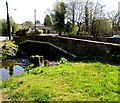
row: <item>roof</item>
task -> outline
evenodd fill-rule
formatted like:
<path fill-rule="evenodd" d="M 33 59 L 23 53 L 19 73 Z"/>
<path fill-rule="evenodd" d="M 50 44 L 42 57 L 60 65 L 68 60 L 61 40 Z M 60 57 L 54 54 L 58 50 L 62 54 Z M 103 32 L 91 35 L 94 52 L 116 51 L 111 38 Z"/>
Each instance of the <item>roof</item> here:
<path fill-rule="evenodd" d="M 39 26 L 36 26 L 37 27 L 36 28 L 41 29 L 50 30 L 52 30 L 52 28 L 47 26 L 41 26 L 43 25 Z M 18 24 L 18 26 L 21 26 L 23 28 L 35 28 L 35 27 L 35 26 L 25 26 L 21 24 L 22 25 Z"/>

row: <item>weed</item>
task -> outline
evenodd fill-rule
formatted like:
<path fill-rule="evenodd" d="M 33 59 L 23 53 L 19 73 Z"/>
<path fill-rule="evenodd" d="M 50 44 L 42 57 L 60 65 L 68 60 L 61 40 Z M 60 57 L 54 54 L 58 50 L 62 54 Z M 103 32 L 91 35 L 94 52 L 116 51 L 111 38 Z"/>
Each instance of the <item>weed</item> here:
<path fill-rule="evenodd" d="M 33 67 L 34 69 L 34 64 L 32 64 L 30 65 L 25 68 L 25 72 L 26 70 L 28 74 L 29 72 Z"/>

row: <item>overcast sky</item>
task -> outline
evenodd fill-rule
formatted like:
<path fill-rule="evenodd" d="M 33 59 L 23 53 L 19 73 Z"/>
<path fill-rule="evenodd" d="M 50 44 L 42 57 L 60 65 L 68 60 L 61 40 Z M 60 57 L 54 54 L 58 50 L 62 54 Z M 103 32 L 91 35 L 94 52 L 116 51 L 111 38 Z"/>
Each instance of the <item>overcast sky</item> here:
<path fill-rule="evenodd" d="M 13 18 L 15 22 L 20 24 L 28 20 L 32 20 L 30 21 L 34 22 L 34 9 L 36 9 L 36 17 L 38 21 L 39 19 L 42 24 L 44 22 L 45 12 L 48 8 L 53 8 L 54 3 L 59 0 L 0 0 L 0 19 L 5 18 L 6 18 L 6 1 L 8 1 L 9 7 L 9 15 L 13 17 L 11 18 Z M 118 9 L 118 1 L 120 1 L 120 0 L 99 0 L 97 1 L 101 1 L 103 2 L 101 3 L 106 5 L 106 10 L 110 11 L 114 10 L 117 11 Z M 13 9 L 17 9 L 18 10 L 13 10 Z M 96 1 L 98 0 L 94 0 Z"/>

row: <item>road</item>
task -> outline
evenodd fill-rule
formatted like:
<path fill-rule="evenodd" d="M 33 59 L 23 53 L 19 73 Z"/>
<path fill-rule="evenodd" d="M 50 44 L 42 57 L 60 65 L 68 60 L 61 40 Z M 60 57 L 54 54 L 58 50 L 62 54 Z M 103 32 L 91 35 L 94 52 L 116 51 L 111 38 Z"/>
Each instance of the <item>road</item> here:
<path fill-rule="evenodd" d="M 0 42 L 1 42 L 7 39 L 7 41 L 9 37 L 7 36 L 0 36 Z"/>

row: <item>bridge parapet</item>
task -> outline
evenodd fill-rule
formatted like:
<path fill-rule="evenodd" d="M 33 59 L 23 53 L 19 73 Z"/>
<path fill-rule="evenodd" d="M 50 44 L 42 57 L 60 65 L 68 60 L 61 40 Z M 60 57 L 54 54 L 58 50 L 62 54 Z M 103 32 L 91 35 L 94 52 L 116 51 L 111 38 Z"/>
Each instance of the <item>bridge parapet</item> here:
<path fill-rule="evenodd" d="M 49 42 L 65 50 L 69 51 L 69 52 L 74 54 L 78 56 L 89 55 L 100 56 L 104 56 L 108 55 L 112 53 L 116 53 L 120 54 L 120 44 L 109 43 L 105 42 L 96 41 L 81 39 L 71 38 L 67 37 L 55 36 L 21 36 L 19 37 L 13 37 L 14 40 L 18 43 L 23 42 L 21 41 L 29 40 L 40 41 Z"/>

